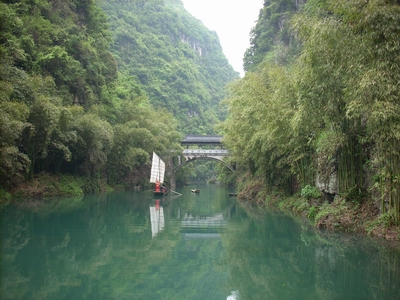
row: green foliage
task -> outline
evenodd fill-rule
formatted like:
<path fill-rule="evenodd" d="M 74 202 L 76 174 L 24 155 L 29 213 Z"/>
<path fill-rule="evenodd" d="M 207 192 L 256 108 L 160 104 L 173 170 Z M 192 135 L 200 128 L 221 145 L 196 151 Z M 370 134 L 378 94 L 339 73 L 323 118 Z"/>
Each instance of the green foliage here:
<path fill-rule="evenodd" d="M 62 195 L 69 196 L 83 196 L 83 189 L 84 183 L 82 178 L 80 177 L 73 176 L 69 175 L 61 175 L 59 183 L 60 183 L 59 188 L 60 186 L 61 193 Z"/>
<path fill-rule="evenodd" d="M 178 129 L 183 133 L 209 134 L 214 132 L 214 125 L 225 117 L 226 113 L 219 105 L 225 94 L 225 85 L 229 82 L 238 77 L 223 54 L 218 38 L 214 32 L 210 32 L 202 23 L 190 15 L 184 8 L 180 1 L 164 1 L 154 0 L 146 1 L 145 5 L 139 0 L 129 1 L 120 0 L 112 2 L 104 1 L 102 6 L 107 15 L 114 38 L 112 49 L 117 59 L 120 70 L 139 81 L 149 98 L 152 105 L 157 109 L 164 108 L 173 113 L 178 122 Z"/>
<path fill-rule="evenodd" d="M 10 202 L 12 197 L 10 193 L 9 193 L 5 190 L 4 189 L 0 189 L 0 199 L 1 207 L 2 207 L 6 205 Z"/>
<path fill-rule="evenodd" d="M 65 174 L 83 175 L 85 179 L 78 186 L 70 186 L 66 183 L 50 186 L 40 195 L 49 195 L 53 193 L 78 193 L 103 190 L 106 178 L 115 185 L 123 183 L 128 188 L 143 180 L 153 150 L 167 157 L 174 154 L 169 150 L 179 151 L 181 135 L 176 130 L 177 124 L 173 116 L 164 108 L 154 109 L 136 74 L 127 71 L 117 74 L 117 60 L 111 52 L 112 35 L 108 28 L 106 15 L 94 1 L 37 1 L 21 0 L 1 2 L 0 7 L 0 170 L 0 187 L 7 190 L 21 183 L 25 179 L 33 180 L 41 172 L 57 174 L 72 179 Z M 191 110 L 207 99 L 204 85 L 197 85 L 199 73 L 197 66 L 181 58 L 170 44 L 167 52 L 160 47 L 171 42 L 165 35 L 160 35 L 150 26 L 143 24 L 142 38 L 150 49 L 159 51 L 147 54 L 163 57 L 173 63 L 163 78 L 159 76 L 162 72 L 156 63 L 160 58 L 153 57 L 153 68 L 142 74 L 159 79 L 162 87 L 171 88 L 172 79 L 183 100 Z M 126 63 L 119 60 L 121 70 L 130 70 Z M 141 59 L 136 62 L 150 61 L 147 55 Z M 169 19 L 165 25 L 175 28 Z M 200 97 L 190 95 L 195 89 Z M 193 126 L 202 127 L 200 121 Z M 186 52 L 194 57 L 192 50 Z M 171 110 L 176 108 L 171 101 Z M 148 4 L 149 12 L 153 11 Z M 165 5 L 161 1 L 157 5 Z"/>
<path fill-rule="evenodd" d="M 333 177 L 337 179 L 333 193 L 347 196 L 349 200 L 359 204 L 370 196 L 365 191 L 371 191 L 372 195 L 381 202 L 381 211 L 394 211 L 396 220 L 400 220 L 400 173 L 400 107 L 398 102 L 400 90 L 398 85 L 400 72 L 398 63 L 400 50 L 399 37 L 400 6 L 396 3 L 385 1 L 344 1 L 309 1 L 303 6 L 294 7 L 294 1 L 277 0 L 265 2 L 253 32 L 251 47 L 246 54 L 245 61 L 248 71 L 245 77 L 232 85 L 227 101 L 229 108 L 229 117 L 221 126 L 226 144 L 238 164 L 244 172 L 264 176 L 266 188 L 276 187 L 285 188 L 311 185 L 318 179 L 326 182 Z M 286 49 L 284 60 L 280 49 Z"/>
<path fill-rule="evenodd" d="M 307 198 L 305 199 L 309 200 L 313 198 L 320 198 L 321 196 L 321 194 L 318 188 L 314 186 L 306 185 L 306 186 L 302 188 L 301 192 L 301 196 Z"/>
<path fill-rule="evenodd" d="M 239 165 L 246 167 L 254 174 L 265 176 L 267 187 L 280 186 L 289 193 L 293 192 L 291 183 L 293 179 L 292 173 L 300 169 L 303 162 L 309 159 L 303 152 L 307 147 L 307 140 L 301 136 L 299 138 L 299 132 L 292 130 L 288 130 L 288 126 L 295 113 L 295 99 L 297 88 L 293 76 L 283 67 L 273 64 L 265 63 L 264 68 L 257 72 L 247 73 L 244 79 L 231 85 L 231 96 L 229 97 L 230 117 L 220 126 L 224 133 L 224 142 L 231 151 L 232 159 Z"/>
<path fill-rule="evenodd" d="M 370 234 L 375 230 L 385 230 L 392 227 L 396 225 L 398 225 L 398 221 L 396 219 L 396 214 L 394 210 L 389 211 L 382 214 L 376 219 L 368 223 L 366 227 L 367 233 Z"/>
<path fill-rule="evenodd" d="M 354 203 L 355 204 L 360 204 L 366 200 L 366 193 L 363 189 L 355 187 L 349 189 L 345 195 L 346 201 L 350 201 Z"/>
<path fill-rule="evenodd" d="M 12 102 L 4 102 L 0 104 L 0 130 L 1 134 L 0 141 L 0 177 L 2 181 L 2 186 L 8 188 L 19 183 L 23 180 L 24 176 L 28 170 L 30 165 L 30 161 L 27 155 L 19 150 L 15 143 L 20 140 L 23 130 L 30 126 L 26 121 L 28 112 L 29 112 L 28 108 L 25 104 Z"/>
<path fill-rule="evenodd" d="M 307 214 L 308 219 L 313 220 L 315 219 L 319 211 L 319 207 L 315 206 L 314 206 L 310 207 L 310 208 L 308 212 L 308 216 Z"/>
<path fill-rule="evenodd" d="M 294 39 L 289 26 L 290 19 L 300 8 L 303 1 L 279 0 L 274 0 L 270 1 L 264 1 L 264 6 L 260 11 L 259 18 L 256 24 L 253 28 L 250 34 L 250 47 L 244 55 L 244 69 L 247 71 L 253 71 L 264 61 L 266 57 L 273 53 L 275 60 L 281 63 L 289 61 L 294 54 L 298 52 L 298 42 Z"/>
<path fill-rule="evenodd" d="M 111 153 L 114 141 L 113 138 L 113 131 L 111 126 L 107 121 L 101 120 L 98 116 L 90 114 L 84 114 L 78 119 L 75 129 L 78 135 L 77 148 L 76 160 L 80 161 L 80 165 L 81 171 L 90 178 L 93 176 L 96 177 L 100 177 L 102 170 L 105 166 L 107 161 L 107 155 Z"/>

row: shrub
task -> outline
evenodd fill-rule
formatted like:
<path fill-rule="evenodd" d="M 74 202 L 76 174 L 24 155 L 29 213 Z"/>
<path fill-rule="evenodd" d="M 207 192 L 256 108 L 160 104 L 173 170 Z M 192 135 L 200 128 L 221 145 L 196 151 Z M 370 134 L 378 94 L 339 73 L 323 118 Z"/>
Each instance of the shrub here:
<path fill-rule="evenodd" d="M 308 219 L 313 220 L 314 220 L 319 211 L 319 207 L 315 206 L 313 206 L 309 209 L 308 216 L 307 215 Z"/>
<path fill-rule="evenodd" d="M 306 185 L 301 191 L 301 196 L 306 198 L 308 200 L 312 198 L 317 198 L 321 197 L 321 194 L 318 188 L 314 186 Z"/>

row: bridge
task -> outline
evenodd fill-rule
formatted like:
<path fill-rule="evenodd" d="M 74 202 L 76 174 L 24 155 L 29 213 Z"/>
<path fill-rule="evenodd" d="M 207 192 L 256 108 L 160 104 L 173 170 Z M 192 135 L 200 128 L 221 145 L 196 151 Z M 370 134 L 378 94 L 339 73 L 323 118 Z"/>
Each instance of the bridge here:
<path fill-rule="evenodd" d="M 187 164 L 195 160 L 200 159 L 213 159 L 218 161 L 224 164 L 227 168 L 233 172 L 235 171 L 233 167 L 226 163 L 223 159 L 229 155 L 229 151 L 224 149 L 221 141 L 223 137 L 222 135 L 202 135 L 188 134 L 181 142 L 182 146 L 186 147 L 183 152 L 183 156 L 178 157 L 178 164 L 175 168 L 172 160 L 171 165 L 170 173 L 171 181 L 171 186 L 174 190 L 175 186 L 175 173 L 181 168 Z M 188 147 L 196 147 L 190 149 Z"/>
<path fill-rule="evenodd" d="M 222 148 L 221 140 L 223 136 L 219 135 L 197 135 L 189 134 L 181 141 L 181 145 L 186 146 L 186 148 L 183 152 L 184 161 L 183 163 L 179 157 L 179 165 L 174 169 L 174 173 L 182 167 L 187 164 L 197 159 L 204 159 L 204 158 L 217 160 L 224 164 L 224 165 L 234 173 L 234 169 L 223 160 L 224 157 L 229 156 L 229 151 Z M 189 146 L 196 146 L 199 148 L 193 149 L 189 149 Z M 203 149 L 203 147 L 207 148 L 209 149 Z"/>
<path fill-rule="evenodd" d="M 181 141 L 181 145 L 186 146 L 187 148 L 192 145 L 195 145 L 200 147 L 205 146 L 220 146 L 221 148 L 222 144 L 221 141 L 223 136 L 221 135 L 199 135 L 189 134 Z"/>

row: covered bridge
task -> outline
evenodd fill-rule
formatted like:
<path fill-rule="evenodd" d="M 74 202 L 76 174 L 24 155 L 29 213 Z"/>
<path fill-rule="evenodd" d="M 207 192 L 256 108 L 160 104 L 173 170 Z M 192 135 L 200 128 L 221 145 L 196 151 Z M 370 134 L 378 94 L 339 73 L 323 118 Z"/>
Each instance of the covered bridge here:
<path fill-rule="evenodd" d="M 212 145 L 217 146 L 221 146 L 221 140 L 223 136 L 221 135 L 201 135 L 189 134 L 181 141 L 181 145 L 185 146 L 188 148 L 189 146 L 196 145 L 200 147 L 203 146 L 207 145 L 208 146 Z"/>

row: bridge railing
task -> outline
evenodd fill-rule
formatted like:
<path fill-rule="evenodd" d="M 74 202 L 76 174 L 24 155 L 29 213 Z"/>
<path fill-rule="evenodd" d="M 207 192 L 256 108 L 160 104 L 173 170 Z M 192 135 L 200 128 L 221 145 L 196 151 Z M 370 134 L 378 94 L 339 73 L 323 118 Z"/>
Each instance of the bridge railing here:
<path fill-rule="evenodd" d="M 220 149 L 211 150 L 197 149 L 186 149 L 183 151 L 183 155 L 186 156 L 192 157 L 193 156 L 227 156 L 229 155 L 229 151 L 228 150 Z"/>

